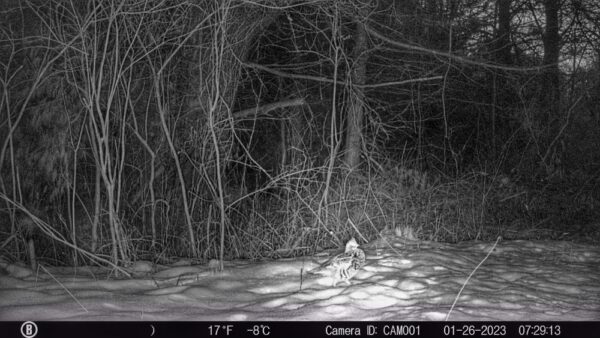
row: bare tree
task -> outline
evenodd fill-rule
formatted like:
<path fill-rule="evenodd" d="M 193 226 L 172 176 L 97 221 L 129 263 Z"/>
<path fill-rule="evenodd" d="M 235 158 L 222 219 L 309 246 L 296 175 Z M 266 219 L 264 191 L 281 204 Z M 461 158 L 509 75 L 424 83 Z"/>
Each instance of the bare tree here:
<path fill-rule="evenodd" d="M 543 126 L 553 122 L 557 117 L 557 113 L 560 109 L 559 76 L 559 68 L 558 66 L 560 50 L 559 19 L 560 0 L 544 0 L 545 10 L 545 14 L 546 24 L 543 36 L 544 53 L 543 64 L 546 68 L 544 75 L 544 80 L 542 84 L 542 107 L 546 108 L 547 114 L 542 117 Z"/>
<path fill-rule="evenodd" d="M 355 19 L 356 25 L 354 36 L 354 41 L 355 45 L 353 51 L 354 63 L 351 70 L 351 83 L 358 86 L 351 88 L 353 94 L 350 95 L 347 110 L 347 125 L 345 151 L 345 163 L 350 168 L 355 168 L 359 165 L 362 146 L 362 132 L 365 109 L 365 96 L 364 89 L 360 87 L 365 85 L 366 81 L 367 61 L 367 43 L 368 45 L 367 34 L 362 20 L 366 20 L 366 8 L 360 10 L 361 15 Z"/>
<path fill-rule="evenodd" d="M 507 65 L 512 63 L 510 34 L 511 30 L 511 6 L 512 0 L 497 0 L 498 22 L 496 56 L 498 61 Z"/>

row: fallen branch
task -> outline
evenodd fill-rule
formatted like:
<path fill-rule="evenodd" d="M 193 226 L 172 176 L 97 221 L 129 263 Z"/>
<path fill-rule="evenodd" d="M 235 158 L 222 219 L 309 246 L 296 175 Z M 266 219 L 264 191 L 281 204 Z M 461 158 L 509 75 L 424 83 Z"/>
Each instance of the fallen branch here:
<path fill-rule="evenodd" d="M 288 100 L 272 103 L 261 106 L 251 108 L 240 111 L 233 113 L 233 116 L 236 120 L 258 115 L 265 115 L 274 110 L 294 106 L 306 105 L 306 101 L 302 98 Z"/>

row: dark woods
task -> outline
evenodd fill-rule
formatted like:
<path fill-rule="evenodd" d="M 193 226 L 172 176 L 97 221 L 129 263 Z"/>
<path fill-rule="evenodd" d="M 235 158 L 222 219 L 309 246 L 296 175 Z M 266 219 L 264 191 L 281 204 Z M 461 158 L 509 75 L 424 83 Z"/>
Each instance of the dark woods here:
<path fill-rule="evenodd" d="M 217 0 L 177 1 L 164 0 L 26 1 L 0 0 L 0 254 L 12 259 L 44 264 L 82 264 L 123 265 L 134 260 L 169 261 L 170 257 L 187 256 L 201 260 L 295 256 L 342 244 L 352 236 L 367 242 L 386 230 L 411 239 L 448 241 L 505 239 L 560 239 L 598 242 L 600 151 L 600 3 L 589 0 L 421 0 L 271 1 Z"/>

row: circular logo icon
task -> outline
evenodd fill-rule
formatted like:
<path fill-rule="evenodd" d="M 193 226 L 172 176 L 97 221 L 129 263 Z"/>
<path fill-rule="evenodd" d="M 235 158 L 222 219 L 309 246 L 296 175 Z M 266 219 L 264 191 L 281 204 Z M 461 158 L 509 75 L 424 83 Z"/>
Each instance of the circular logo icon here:
<path fill-rule="evenodd" d="M 32 338 L 36 336 L 38 332 L 38 328 L 36 324 L 35 323 L 31 321 L 27 321 L 22 324 L 20 328 L 21 335 L 26 338 Z"/>

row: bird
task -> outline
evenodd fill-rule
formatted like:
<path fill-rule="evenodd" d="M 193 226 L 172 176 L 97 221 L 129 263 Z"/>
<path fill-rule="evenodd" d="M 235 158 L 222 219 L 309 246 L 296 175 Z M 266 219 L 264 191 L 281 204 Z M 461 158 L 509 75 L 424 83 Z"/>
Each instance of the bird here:
<path fill-rule="evenodd" d="M 346 244 L 344 252 L 333 257 L 322 265 L 321 267 L 329 270 L 333 270 L 332 275 L 333 282 L 331 287 L 335 287 L 338 283 L 342 281 L 349 285 L 351 285 L 350 281 L 364 265 L 366 261 L 366 257 L 364 251 L 360 249 L 357 241 L 352 237 Z"/>

